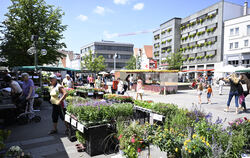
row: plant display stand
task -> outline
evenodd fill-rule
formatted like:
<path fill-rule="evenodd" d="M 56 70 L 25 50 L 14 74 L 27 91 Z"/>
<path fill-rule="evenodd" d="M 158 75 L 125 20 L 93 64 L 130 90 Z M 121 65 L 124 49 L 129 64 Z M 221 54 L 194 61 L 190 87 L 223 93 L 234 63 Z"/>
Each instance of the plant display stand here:
<path fill-rule="evenodd" d="M 133 116 L 135 120 L 136 120 L 141 124 L 143 124 L 147 122 L 150 122 L 150 114 L 152 111 L 148 109 L 137 106 L 134 106 L 134 116 Z"/>
<path fill-rule="evenodd" d="M 115 127 L 111 126 L 107 124 L 103 124 L 105 125 L 100 125 L 94 126 L 87 128 L 84 132 L 86 139 L 86 151 L 90 156 L 94 156 L 102 154 L 110 154 L 116 152 L 117 152 L 116 147 L 118 143 L 118 140 L 117 140 L 111 135 L 116 132 Z"/>

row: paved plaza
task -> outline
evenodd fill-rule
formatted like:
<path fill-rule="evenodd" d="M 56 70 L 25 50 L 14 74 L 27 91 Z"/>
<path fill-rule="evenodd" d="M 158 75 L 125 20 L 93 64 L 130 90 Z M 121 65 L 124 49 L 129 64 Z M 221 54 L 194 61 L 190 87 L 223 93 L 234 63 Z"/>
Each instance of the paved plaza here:
<path fill-rule="evenodd" d="M 48 131 L 52 128 L 51 114 L 52 108 L 47 102 L 44 102 L 39 113 L 42 117 L 42 121 L 39 123 L 30 123 L 26 125 L 19 126 L 15 125 L 9 127 L 12 133 L 7 142 L 7 146 L 15 145 L 19 145 L 26 151 L 31 153 L 34 158 L 79 158 L 77 157 L 90 158 L 86 153 L 78 153 L 76 150 L 75 145 L 78 142 L 70 142 L 66 136 L 65 138 L 64 131 L 65 129 L 61 120 L 59 123 L 59 134 L 55 135 L 47 135 Z M 227 96 L 228 98 L 229 87 L 224 87 L 224 95 L 218 95 L 218 91 L 216 87 L 214 87 L 214 95 L 212 98 L 212 104 L 206 104 L 206 95 L 203 94 L 202 99 L 203 104 L 197 107 L 206 112 L 211 112 L 215 120 L 218 117 L 225 119 L 224 125 L 226 126 L 228 122 L 240 117 L 246 117 L 250 118 L 250 110 L 248 107 L 248 112 L 246 113 L 235 114 L 235 109 L 234 100 L 232 100 L 231 107 L 231 112 L 223 112 L 223 110 L 226 106 Z M 175 103 L 181 108 L 185 108 L 192 109 L 194 105 L 198 103 L 198 98 L 196 94 L 196 90 L 183 90 L 178 92 L 178 94 L 165 95 L 161 95 L 155 94 L 149 92 L 145 92 L 143 99 L 148 100 L 152 100 L 156 102 Z M 163 153 L 159 152 L 159 150 L 155 148 L 152 148 L 151 153 L 152 153 L 152 157 L 163 158 L 165 157 Z M 106 155 L 95 156 L 94 158 L 119 158 L 119 155 L 115 154 L 106 156 Z M 250 105 L 250 97 L 248 96 L 246 103 L 249 108 Z M 135 92 L 128 92 L 129 95 L 135 97 Z M 144 151 L 142 156 L 142 158 L 146 157 L 147 152 Z"/>

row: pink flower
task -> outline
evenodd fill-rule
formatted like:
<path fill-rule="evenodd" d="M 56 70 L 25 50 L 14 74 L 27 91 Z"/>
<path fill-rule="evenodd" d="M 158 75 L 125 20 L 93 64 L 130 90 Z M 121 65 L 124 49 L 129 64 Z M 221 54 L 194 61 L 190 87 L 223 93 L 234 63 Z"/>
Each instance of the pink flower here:
<path fill-rule="evenodd" d="M 121 134 L 118 138 L 119 141 L 121 139 L 123 135 Z"/>
<path fill-rule="evenodd" d="M 134 143 L 135 143 L 135 141 L 134 137 L 132 137 L 131 142 Z"/>
<path fill-rule="evenodd" d="M 142 149 L 138 148 L 137 151 L 139 153 L 142 151 L 140 150 Z"/>

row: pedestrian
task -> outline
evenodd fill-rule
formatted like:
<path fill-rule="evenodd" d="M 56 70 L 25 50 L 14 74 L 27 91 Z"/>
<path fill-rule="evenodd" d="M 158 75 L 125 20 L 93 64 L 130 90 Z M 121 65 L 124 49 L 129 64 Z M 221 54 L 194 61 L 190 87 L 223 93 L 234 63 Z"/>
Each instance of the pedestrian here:
<path fill-rule="evenodd" d="M 27 73 L 22 73 L 21 76 L 23 80 L 23 83 L 22 88 L 23 94 L 22 94 L 26 99 L 28 103 L 28 107 L 27 105 L 25 113 L 26 112 L 34 113 L 33 107 L 34 101 L 35 92 L 34 88 L 34 83 L 32 79 L 29 79 L 29 74 Z M 29 115 L 30 119 L 34 117 L 34 115 Z"/>
<path fill-rule="evenodd" d="M 95 88 L 101 88 L 101 80 L 99 75 L 95 81 Z"/>
<path fill-rule="evenodd" d="M 201 106 L 201 97 L 204 87 L 203 89 L 203 85 L 202 82 L 200 82 L 197 88 L 198 100 L 198 101 Z"/>
<path fill-rule="evenodd" d="M 243 85 L 246 84 L 245 80 L 243 79 L 243 75 L 241 75 L 240 78 L 239 84 L 240 83 L 238 88 L 239 96 L 239 102 L 241 106 L 240 109 L 244 111 L 242 112 L 247 112 L 245 100 L 246 97 L 249 93 L 247 89 L 247 87 L 244 91 Z"/>
<path fill-rule="evenodd" d="M 126 90 L 130 90 L 130 82 L 129 78 L 130 80 L 130 75 L 128 75 L 125 80 L 125 81 L 127 84 Z M 124 87 L 124 89 L 125 89 L 125 88 Z"/>
<path fill-rule="evenodd" d="M 74 88 L 74 84 L 73 80 L 68 73 L 67 75 L 66 73 L 66 76 L 63 80 L 62 85 L 65 87 L 70 88 Z"/>
<path fill-rule="evenodd" d="M 137 86 L 136 91 L 137 89 L 136 97 L 136 101 L 138 99 L 138 95 L 139 95 L 142 101 L 142 96 L 144 91 L 143 90 L 143 82 L 140 76 L 138 76 L 137 79 Z"/>
<path fill-rule="evenodd" d="M 191 88 L 194 89 L 196 88 L 196 80 L 194 79 L 192 83 Z"/>
<path fill-rule="evenodd" d="M 211 104 L 211 95 L 213 95 L 213 93 L 211 85 L 209 83 L 207 90 L 207 103 L 210 104 Z"/>
<path fill-rule="evenodd" d="M 93 75 L 90 75 L 89 80 L 90 87 L 93 87 L 93 89 L 95 85 L 94 84 L 94 80 Z"/>
<path fill-rule="evenodd" d="M 225 84 L 224 80 L 222 79 L 224 78 L 220 78 L 219 81 L 219 95 L 222 95 L 223 94 L 222 90 L 223 92 L 223 87 Z"/>
<path fill-rule="evenodd" d="M 112 88 L 111 87 L 112 94 L 115 94 L 117 90 L 118 86 L 118 82 L 119 83 L 116 79 L 115 81 L 115 77 L 114 79 L 113 77 Z"/>
<path fill-rule="evenodd" d="M 133 84 L 134 83 L 133 74 L 131 74 L 131 76 L 129 78 L 129 82 L 130 90 L 132 90 Z"/>
<path fill-rule="evenodd" d="M 53 74 L 50 77 L 50 79 L 51 85 L 49 89 L 50 89 L 50 94 L 51 98 L 50 101 L 52 105 L 52 113 L 53 129 L 47 134 L 54 134 L 58 132 L 57 127 L 58 122 L 58 118 L 59 116 L 61 120 L 64 121 L 66 128 L 65 134 L 67 134 L 68 131 L 67 124 L 64 120 L 64 118 L 66 110 L 67 102 L 65 101 L 66 95 L 67 97 L 67 93 L 64 88 L 64 87 L 60 85 L 57 81 L 57 76 Z"/>
<path fill-rule="evenodd" d="M 230 83 L 230 90 L 228 99 L 227 104 L 227 108 L 223 110 L 226 112 L 230 111 L 229 110 L 230 104 L 233 97 L 235 97 L 236 115 L 237 114 L 239 113 L 238 105 L 239 107 L 238 103 L 239 95 L 238 89 L 239 85 L 239 79 L 238 79 L 236 74 L 234 72 L 229 78 L 223 79 L 226 81 Z"/>
<path fill-rule="evenodd" d="M 124 89 L 124 85 L 123 81 L 119 78 L 118 79 L 118 83 L 117 90 L 118 94 L 123 94 Z"/>
<path fill-rule="evenodd" d="M 19 99 L 19 98 L 22 94 L 22 89 L 18 82 L 12 79 L 10 75 L 7 75 L 4 79 L 6 83 L 8 83 L 11 88 L 11 96 L 12 100 L 15 104 L 18 103 Z"/>

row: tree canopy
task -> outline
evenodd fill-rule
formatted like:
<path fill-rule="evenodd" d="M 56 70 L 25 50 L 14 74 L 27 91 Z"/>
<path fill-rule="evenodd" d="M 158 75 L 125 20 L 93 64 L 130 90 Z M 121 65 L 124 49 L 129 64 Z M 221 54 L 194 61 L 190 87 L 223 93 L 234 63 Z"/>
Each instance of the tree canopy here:
<path fill-rule="evenodd" d="M 97 73 L 101 71 L 105 70 L 106 66 L 104 62 L 105 62 L 105 58 L 102 56 L 101 55 L 97 57 L 97 56 L 92 53 L 92 51 L 89 51 L 89 54 L 84 56 L 83 55 L 83 59 L 82 68 L 85 67 L 89 70 L 95 73 Z"/>
<path fill-rule="evenodd" d="M 66 30 L 66 25 L 62 25 L 62 17 L 64 14 L 60 8 L 54 8 L 54 6 L 46 4 L 45 0 L 11 0 L 12 5 L 8 7 L 8 11 L 5 15 L 6 19 L 1 23 L 0 32 L 4 35 L 0 40 L 1 56 L 6 58 L 8 66 L 34 65 L 34 55 L 28 55 L 27 51 L 32 45 L 31 36 L 36 35 L 39 37 L 36 43 L 36 47 L 38 51 L 38 65 L 47 64 L 51 64 L 58 60 L 59 58 L 65 56 L 57 51 L 59 49 L 66 48 L 66 44 L 60 41 L 64 38 L 62 32 Z M 41 54 L 38 50 L 45 49 L 47 50 L 47 55 L 43 56 Z"/>
<path fill-rule="evenodd" d="M 171 70 L 180 70 L 181 67 L 183 62 L 182 59 L 182 53 L 180 52 L 176 52 L 178 53 L 171 53 L 167 58 L 167 60 L 166 58 L 169 67 L 167 67 Z"/>
<path fill-rule="evenodd" d="M 129 70 L 133 70 L 136 69 L 136 58 L 133 56 L 132 56 L 129 61 L 128 61 L 126 66 L 124 67 Z"/>

